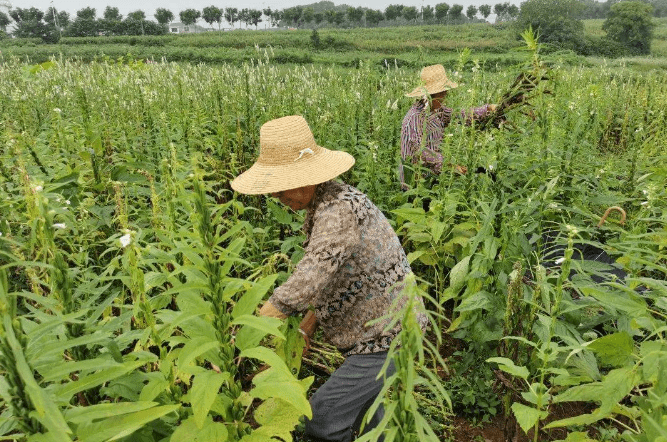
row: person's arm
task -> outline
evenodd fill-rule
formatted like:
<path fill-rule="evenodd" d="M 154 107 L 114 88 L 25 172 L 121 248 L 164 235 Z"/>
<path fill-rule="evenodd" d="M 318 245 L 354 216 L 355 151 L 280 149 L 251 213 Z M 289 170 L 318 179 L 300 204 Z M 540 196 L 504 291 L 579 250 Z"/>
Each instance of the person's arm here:
<path fill-rule="evenodd" d="M 275 310 L 287 316 L 306 310 L 309 306 L 317 303 L 317 298 L 330 286 L 336 284 L 336 277 L 339 269 L 352 255 L 360 242 L 360 232 L 357 225 L 357 219 L 347 203 L 340 201 L 333 201 L 323 208 L 319 209 L 313 226 L 309 243 L 305 250 L 305 254 L 288 280 L 276 289 L 263 308 L 267 313 Z M 271 304 L 272 308 L 266 305 Z"/>
<path fill-rule="evenodd" d="M 496 104 L 487 104 L 467 110 L 461 110 L 460 115 L 461 118 L 467 126 L 473 123 L 473 121 L 478 121 L 482 119 L 488 115 L 496 110 L 497 106 Z"/>

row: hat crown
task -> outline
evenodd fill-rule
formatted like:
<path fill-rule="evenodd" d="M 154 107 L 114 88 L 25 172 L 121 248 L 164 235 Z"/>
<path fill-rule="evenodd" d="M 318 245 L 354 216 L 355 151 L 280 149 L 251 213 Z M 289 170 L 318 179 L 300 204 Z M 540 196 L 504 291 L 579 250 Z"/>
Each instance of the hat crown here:
<path fill-rule="evenodd" d="M 302 159 L 306 160 L 311 157 L 313 157 L 322 149 L 317 144 L 310 128 L 305 119 L 301 116 L 287 116 L 266 122 L 260 129 L 260 152 L 257 163 L 264 165 L 284 165 L 291 164 Z"/>
<path fill-rule="evenodd" d="M 448 80 L 446 74 L 445 70 L 443 66 L 438 64 L 439 65 L 435 65 L 424 67 L 421 72 L 421 78 L 426 84 L 430 84 L 435 82 L 439 80 Z"/>

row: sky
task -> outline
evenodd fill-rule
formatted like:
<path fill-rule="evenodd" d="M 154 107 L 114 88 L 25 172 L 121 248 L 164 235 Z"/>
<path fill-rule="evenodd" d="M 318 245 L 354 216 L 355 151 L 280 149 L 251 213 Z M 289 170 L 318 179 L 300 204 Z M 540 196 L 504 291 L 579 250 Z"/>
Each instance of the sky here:
<path fill-rule="evenodd" d="M 45 10 L 52 5 L 59 11 L 63 10 L 69 12 L 71 17 L 75 16 L 76 11 L 86 7 L 95 7 L 100 18 L 106 6 L 118 7 L 120 13 L 124 16 L 128 13 L 139 9 L 145 12 L 148 18 L 152 20 L 155 9 L 160 7 L 168 9 L 177 17 L 179 12 L 185 9 L 192 8 L 200 10 L 207 6 L 215 5 L 220 8 L 229 7 L 260 9 L 270 8 L 275 9 L 284 9 L 293 6 L 311 4 L 319 0 L 245 0 L 241 1 L 227 0 L 146 0 L 139 1 L 133 0 L 101 0 L 97 1 L 79 0 L 8 0 L 14 8 L 26 8 L 35 7 L 41 10 Z M 456 3 L 464 6 L 464 10 L 470 5 L 478 6 L 482 4 L 488 4 L 492 6 L 497 3 L 503 3 L 508 0 L 378 0 L 360 1 L 356 0 L 344 1 L 331 0 L 337 5 L 344 4 L 356 7 L 360 6 L 383 10 L 390 4 L 402 4 L 406 6 L 415 6 L 419 8 L 423 5 L 434 5 L 443 1 L 451 5 Z M 520 0 L 509 0 L 513 4 L 520 5 Z"/>

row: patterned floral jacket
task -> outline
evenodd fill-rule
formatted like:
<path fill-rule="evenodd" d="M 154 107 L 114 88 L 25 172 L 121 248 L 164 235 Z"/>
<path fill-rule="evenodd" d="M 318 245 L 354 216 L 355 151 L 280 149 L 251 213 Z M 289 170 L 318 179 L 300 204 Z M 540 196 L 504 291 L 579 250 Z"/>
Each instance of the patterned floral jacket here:
<path fill-rule="evenodd" d="M 329 181 L 319 185 L 307 210 L 304 226 L 307 238 L 304 244 L 305 254 L 288 280 L 274 291 L 269 302 L 286 315 L 290 315 L 314 307 L 316 316 L 324 332 L 324 339 L 340 349 L 344 355 L 375 353 L 387 350 L 392 340 L 401 329 L 400 323 L 388 332 L 384 330 L 390 319 L 390 315 L 405 304 L 405 297 L 393 306 L 396 298 L 404 288 L 403 280 L 411 270 L 404 251 L 396 234 L 380 210 L 363 193 L 344 183 Z M 417 320 L 424 329 L 428 318 L 420 312 Z M 368 325 L 369 321 L 385 317 L 380 321 Z"/>

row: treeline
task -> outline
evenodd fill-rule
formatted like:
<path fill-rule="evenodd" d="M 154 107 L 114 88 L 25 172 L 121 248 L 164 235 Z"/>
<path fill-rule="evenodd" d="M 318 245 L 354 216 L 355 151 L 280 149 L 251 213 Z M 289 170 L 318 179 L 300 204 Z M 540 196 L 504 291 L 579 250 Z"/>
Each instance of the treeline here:
<path fill-rule="evenodd" d="M 464 7 L 459 4 L 440 3 L 419 7 L 391 4 L 383 10 L 370 9 L 362 7 L 336 6 L 333 2 L 327 0 L 309 5 L 276 10 L 269 7 L 262 10 L 245 8 L 208 6 L 200 10 L 190 8 L 179 12 L 177 16 L 167 8 L 157 8 L 153 13 L 154 20 L 149 20 L 144 11 L 136 10 L 123 17 L 118 8 L 107 6 L 99 18 L 95 8 L 87 7 L 77 11 L 73 18 L 66 12 L 51 7 L 44 11 L 34 8 L 16 8 L 9 11 L 9 15 L 0 11 L 0 38 L 7 35 L 8 26 L 12 25 L 11 36 L 19 38 L 39 39 L 48 43 L 56 43 L 63 37 L 80 37 L 162 35 L 169 32 L 168 25 L 178 18 L 184 26 L 192 26 L 202 19 L 212 29 L 221 29 L 224 21 L 233 28 L 236 23 L 257 27 L 263 22 L 272 27 L 318 28 L 323 27 L 369 27 L 426 24 L 459 24 L 467 22 L 486 21 L 493 12 L 496 22 L 517 22 L 522 26 L 530 24 L 541 29 L 543 38 L 551 42 L 569 41 L 582 36 L 584 26 L 577 22 L 587 18 L 607 18 L 616 5 L 627 2 L 612 0 L 601 2 L 593 0 L 546 0 L 542 2 L 529 1 L 522 3 L 521 8 L 508 2 Z M 574 21 L 575 26 L 569 29 L 561 24 L 554 29 L 533 20 L 525 20 L 526 9 L 531 10 L 530 5 L 538 3 L 547 21 Z M 667 16 L 667 0 L 643 0 L 644 5 L 651 8 L 652 16 Z M 576 49 L 585 46 L 580 42 L 567 48 Z M 565 12 L 552 16 L 555 10 Z"/>
<path fill-rule="evenodd" d="M 329 0 L 306 6 L 298 6 L 276 11 L 269 7 L 262 10 L 246 8 L 208 6 L 200 10 L 190 8 L 179 12 L 177 16 L 166 8 L 157 8 L 154 13 L 155 20 L 148 20 L 145 11 L 136 10 L 123 17 L 117 7 L 107 6 L 100 18 L 95 7 L 87 7 L 77 11 L 75 17 L 64 11 L 57 11 L 53 6 L 44 11 L 34 8 L 17 8 L 10 10 L 8 15 L 0 11 L 0 38 L 12 24 L 11 36 L 19 38 L 39 38 L 48 43 L 55 43 L 62 37 L 79 37 L 133 35 L 162 35 L 169 32 L 168 25 L 178 18 L 183 25 L 191 26 L 202 20 L 213 29 L 221 29 L 224 20 L 232 29 L 236 23 L 257 27 L 262 21 L 273 27 L 346 27 L 417 24 L 458 24 L 469 21 L 486 20 L 492 13 L 496 15 L 496 21 L 508 21 L 516 19 L 520 8 L 508 2 L 495 4 L 471 5 L 466 8 L 459 4 L 439 3 L 433 6 L 427 5 L 420 8 L 398 4 L 389 5 L 384 11 L 358 7 L 337 7 Z"/>

